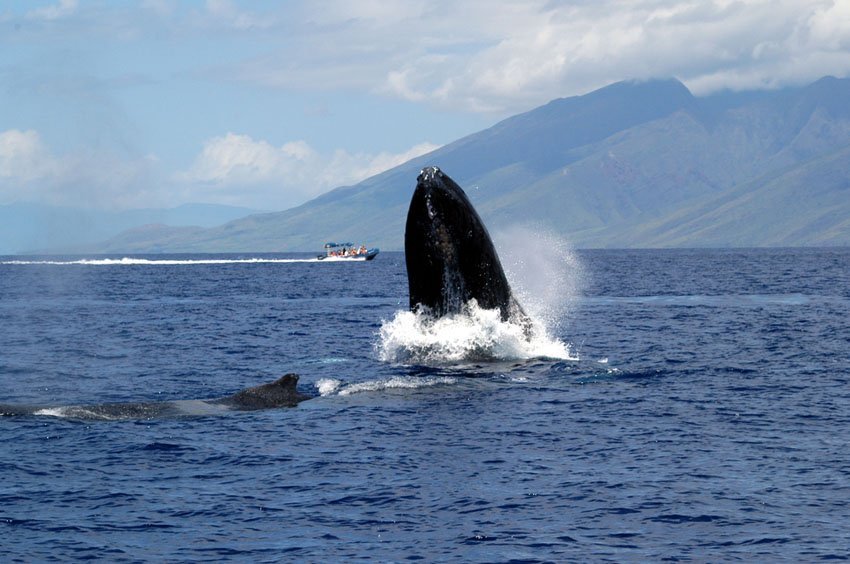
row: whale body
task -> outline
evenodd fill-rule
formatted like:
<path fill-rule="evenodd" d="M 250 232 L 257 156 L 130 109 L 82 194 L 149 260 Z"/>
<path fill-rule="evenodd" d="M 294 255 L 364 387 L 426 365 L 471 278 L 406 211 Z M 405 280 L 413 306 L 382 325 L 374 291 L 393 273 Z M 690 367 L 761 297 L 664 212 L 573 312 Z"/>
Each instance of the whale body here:
<path fill-rule="evenodd" d="M 528 324 L 528 317 L 513 295 L 491 238 L 483 222 L 461 187 L 437 167 L 426 167 L 420 172 L 408 212 L 405 230 L 405 255 L 409 286 L 410 310 L 427 312 L 436 317 L 461 312 L 473 298 L 484 309 L 498 308 L 502 319 Z"/>
<path fill-rule="evenodd" d="M 311 396 L 299 393 L 296 388 L 299 377 L 291 372 L 272 382 L 244 389 L 232 395 L 219 398 L 200 400 L 181 400 L 162 402 L 111 403 L 88 405 L 54 406 L 0 405 L 0 416 L 29 415 L 47 415 L 75 419 L 98 420 L 145 419 L 159 417 L 201 416 L 222 414 L 234 410 L 243 411 L 295 406 L 300 402 L 311 398 Z"/>

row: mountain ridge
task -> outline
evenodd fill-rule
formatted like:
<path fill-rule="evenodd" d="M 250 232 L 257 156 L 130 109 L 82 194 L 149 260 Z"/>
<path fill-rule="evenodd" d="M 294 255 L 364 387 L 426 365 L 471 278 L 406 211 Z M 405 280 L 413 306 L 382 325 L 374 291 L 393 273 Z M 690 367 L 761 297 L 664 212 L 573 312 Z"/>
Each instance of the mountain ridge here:
<path fill-rule="evenodd" d="M 402 249 L 404 218 L 417 173 L 425 165 L 438 165 L 464 188 L 492 232 L 517 223 L 531 223 L 557 233 L 577 247 L 656 247 L 850 245 L 850 230 L 841 215 L 846 210 L 850 148 L 850 79 L 826 77 L 803 87 L 744 93 L 725 92 L 696 98 L 676 79 L 619 82 L 582 96 L 561 98 L 504 120 L 352 186 L 340 187 L 288 211 L 251 216 L 175 238 L 173 232 L 155 248 L 176 252 L 317 250 L 325 240 L 357 240 L 391 250 Z M 100 245 L 102 252 L 150 250 L 153 240 L 134 247 L 126 237 L 120 243 Z M 785 228 L 774 218 L 787 218 Z"/>

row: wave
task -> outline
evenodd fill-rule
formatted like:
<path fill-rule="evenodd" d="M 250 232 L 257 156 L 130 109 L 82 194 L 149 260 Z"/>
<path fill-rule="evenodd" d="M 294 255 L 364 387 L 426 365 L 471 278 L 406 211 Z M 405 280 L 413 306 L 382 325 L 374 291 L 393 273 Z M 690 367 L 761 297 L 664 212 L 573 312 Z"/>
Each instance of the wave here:
<path fill-rule="evenodd" d="M 310 263 L 325 262 L 315 258 L 292 259 L 262 258 L 224 259 L 150 259 L 125 257 L 119 259 L 111 258 L 64 260 L 10 260 L 0 261 L 0 265 L 53 265 L 116 266 L 135 266 L 139 265 L 148 266 L 204 265 L 239 264 L 299 263 Z"/>
<path fill-rule="evenodd" d="M 592 296 L 580 298 L 582 303 L 590 305 L 615 306 L 623 304 L 649 306 L 686 306 L 690 307 L 699 306 L 723 308 L 734 307 L 760 307 L 768 305 L 795 306 L 807 306 L 812 304 L 829 303 L 841 304 L 847 302 L 846 298 L 835 296 L 794 293 L 788 294 L 731 294 L 709 295 L 702 294 L 682 295 L 669 294 L 661 295 L 615 296 Z"/>
<path fill-rule="evenodd" d="M 406 377 L 399 376 L 386 379 L 347 384 L 335 379 L 327 378 L 321 379 L 315 384 L 321 396 L 339 395 L 343 396 L 365 392 L 371 392 L 395 389 L 416 389 L 441 385 L 451 385 L 457 382 L 457 378 L 447 377 Z"/>
<path fill-rule="evenodd" d="M 61 417 L 66 417 L 67 407 L 53 407 L 51 408 L 47 408 L 39 409 L 33 412 L 34 415 L 46 416 Z"/>
<path fill-rule="evenodd" d="M 461 313 L 435 318 L 426 314 L 399 310 L 392 319 L 383 322 L 379 332 L 379 339 L 375 346 L 378 358 L 385 362 L 408 364 L 441 365 L 472 361 L 525 360 L 536 358 L 559 360 L 578 360 L 572 354 L 569 345 L 551 336 L 542 324 L 534 321 L 530 330 L 525 324 L 502 320 L 498 308 L 490 310 L 481 308 L 472 300 Z"/>

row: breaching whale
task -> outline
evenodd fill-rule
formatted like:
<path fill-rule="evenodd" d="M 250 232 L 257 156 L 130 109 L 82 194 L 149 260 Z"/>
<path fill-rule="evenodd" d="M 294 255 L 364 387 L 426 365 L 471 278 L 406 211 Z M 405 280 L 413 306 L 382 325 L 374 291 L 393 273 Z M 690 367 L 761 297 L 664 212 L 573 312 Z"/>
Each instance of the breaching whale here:
<path fill-rule="evenodd" d="M 435 316 L 458 313 L 473 299 L 484 309 L 499 308 L 502 319 L 515 321 L 529 327 L 529 319 L 512 293 L 497 253 L 486 227 L 461 187 L 438 168 L 433 166 L 424 168 L 419 174 L 408 212 L 405 231 L 405 254 L 409 285 L 410 307 L 412 311 L 426 311 Z"/>
<path fill-rule="evenodd" d="M 296 388 L 299 377 L 295 374 L 289 373 L 272 382 L 248 388 L 226 397 L 203 400 L 180 400 L 163 402 L 111 403 L 91 405 L 77 405 L 50 407 L 46 406 L 0 405 L 0 416 L 25 415 L 51 415 L 74 419 L 101 419 L 105 420 L 128 419 L 147 419 L 157 417 L 169 417 L 215 415 L 234 410 L 243 411 L 295 406 L 300 402 L 311 398 L 311 396 L 299 393 Z"/>

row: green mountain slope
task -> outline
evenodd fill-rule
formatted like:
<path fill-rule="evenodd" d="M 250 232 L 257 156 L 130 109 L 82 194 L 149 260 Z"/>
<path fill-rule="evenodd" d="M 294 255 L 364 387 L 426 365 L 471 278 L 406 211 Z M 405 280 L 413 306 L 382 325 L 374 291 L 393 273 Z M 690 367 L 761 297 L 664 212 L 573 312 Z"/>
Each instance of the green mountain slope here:
<path fill-rule="evenodd" d="M 847 245 L 850 231 L 850 143 L 848 146 L 823 157 L 814 159 L 785 171 L 775 172 L 724 192 L 701 203 L 673 214 L 657 224 L 640 232 L 646 246 L 679 246 L 697 241 L 703 246 L 820 246 Z"/>
<path fill-rule="evenodd" d="M 348 239 L 400 250 L 406 211 L 418 171 L 427 164 L 440 166 L 463 186 L 493 232 L 516 223 L 532 223 L 561 234 L 578 247 L 850 245 L 847 217 L 850 128 L 850 79 L 824 78 L 806 87 L 755 93 L 726 93 L 695 99 L 682 84 L 674 80 L 618 83 L 583 96 L 556 100 L 350 187 L 339 188 L 297 208 L 278 213 L 249 216 L 224 225 L 179 236 L 171 232 L 161 241 L 152 241 L 150 231 L 136 249 L 127 237 L 101 247 L 105 251 L 143 250 L 198 251 L 262 251 L 317 250 L 325 240 Z"/>

